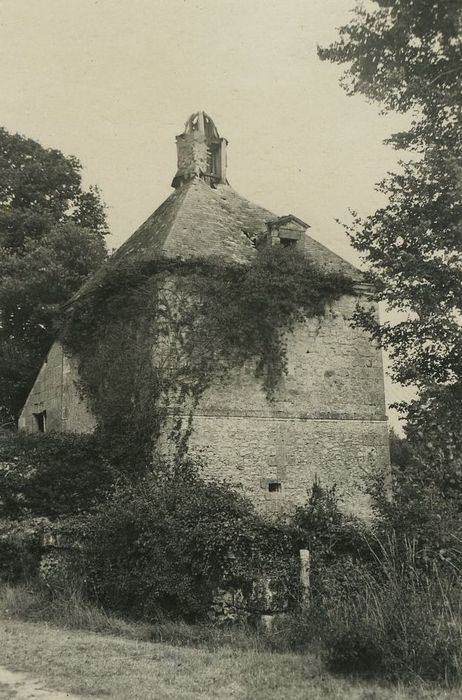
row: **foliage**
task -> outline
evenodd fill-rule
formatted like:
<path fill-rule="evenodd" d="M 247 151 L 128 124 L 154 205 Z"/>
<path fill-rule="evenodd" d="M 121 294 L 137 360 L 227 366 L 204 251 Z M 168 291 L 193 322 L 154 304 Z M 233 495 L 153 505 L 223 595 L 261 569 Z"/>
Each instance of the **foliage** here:
<path fill-rule="evenodd" d="M 415 400 L 397 405 L 407 416 L 407 444 L 399 446 L 393 441 L 394 459 L 391 485 L 379 480 L 374 489 L 378 536 L 400 531 L 399 547 L 402 554 L 411 542 L 418 566 L 428 572 L 435 563 L 447 571 L 461 566 L 462 502 L 460 489 L 462 469 L 461 419 L 462 341 L 462 268 L 461 264 L 462 202 L 462 89 L 462 9 L 459 1 L 447 0 L 377 0 L 367 7 L 357 7 L 353 21 L 341 28 L 338 42 L 319 51 L 321 58 L 348 65 L 342 82 L 349 94 L 359 93 L 381 104 L 385 110 L 412 112 L 411 128 L 390 138 L 393 147 L 414 150 L 414 159 L 401 165 L 401 172 L 389 175 L 377 188 L 388 197 L 388 204 L 364 220 L 354 214 L 352 225 L 347 228 L 355 248 L 363 254 L 379 299 L 391 313 L 381 325 L 367 308 L 358 309 L 357 320 L 389 353 L 395 381 L 417 386 L 419 393 Z"/>
<path fill-rule="evenodd" d="M 401 320 L 396 321 L 396 315 L 379 326 L 371 310 L 364 308 L 358 312 L 357 320 L 389 351 L 395 379 L 404 384 L 414 384 L 422 388 L 431 383 L 455 382 L 461 375 L 462 332 L 459 318 L 462 308 L 462 271 L 460 265 L 461 241 L 462 195 L 461 165 L 449 161 L 445 154 L 427 152 L 424 160 L 404 165 L 404 173 L 391 176 L 380 184 L 379 190 L 388 195 L 389 204 L 363 221 L 356 216 L 352 226 L 348 228 L 354 247 L 362 253 L 369 266 L 369 277 L 377 290 L 378 299 L 386 303 L 388 310 L 401 313 Z"/>
<path fill-rule="evenodd" d="M 418 678 L 422 680 L 452 684 L 460 682 L 462 669 L 462 632 L 460 622 L 461 591 L 457 580 L 441 576 L 438 568 L 434 567 L 430 575 L 422 576 L 421 569 L 415 567 L 413 550 L 408 550 L 408 556 L 403 558 L 402 552 L 395 552 L 393 547 L 383 547 L 379 561 L 379 576 L 363 571 L 360 589 L 337 600 L 333 599 L 325 613 L 325 627 L 323 631 L 326 661 L 330 670 L 373 676 L 380 676 L 393 680 Z"/>
<path fill-rule="evenodd" d="M 311 595 L 321 604 L 323 600 L 329 599 L 334 595 L 349 595 L 355 587 L 357 577 L 362 571 L 364 566 L 370 566 L 374 559 L 370 543 L 371 529 L 369 524 L 342 510 L 340 497 L 335 486 L 325 487 L 319 481 L 315 481 L 309 498 L 306 504 L 296 509 L 292 521 L 297 533 L 300 548 L 308 549 L 310 553 L 310 581 Z"/>
<path fill-rule="evenodd" d="M 414 679 L 454 685 L 461 678 L 461 594 L 458 569 L 449 570 L 442 559 L 423 563 L 416 543 L 397 535 L 375 532 L 340 512 L 335 489 L 324 489 L 317 483 L 306 506 L 298 509 L 291 525 L 265 521 L 256 514 L 250 502 L 227 485 L 203 481 L 191 463 L 161 464 L 133 484 L 120 483 L 90 512 L 62 518 L 52 523 L 39 519 L 5 523 L 0 530 L 0 556 L 10 582 L 22 577 L 13 556 L 21 556 L 30 576 L 39 573 L 40 583 L 32 600 L 29 592 L 18 605 L 12 594 L 12 615 L 67 625 L 133 634 L 133 625 L 111 617 L 111 613 L 143 620 L 142 637 L 191 645 L 216 644 L 216 628 L 202 625 L 191 629 L 177 621 L 206 621 L 217 590 L 243 590 L 250 601 L 256 582 L 268 576 L 273 591 L 298 601 L 299 547 L 309 547 L 312 557 L 310 608 L 304 612 L 299 610 L 267 637 L 263 645 L 277 650 L 319 648 L 330 670 L 391 679 Z M 38 563 L 43 550 L 43 533 L 53 545 Z M 246 641 L 233 633 L 232 638 L 239 645 Z M 8 540 L 13 555 L 2 545 Z"/>
<path fill-rule="evenodd" d="M 408 404 L 406 433 L 408 443 L 421 462 L 431 466 L 443 489 L 446 497 L 461 499 L 460 484 L 462 453 L 462 413 L 460 409 L 462 402 L 462 381 L 446 386 L 431 385 L 421 392 L 419 399 Z M 447 475 L 443 483 L 443 472 Z"/>
<path fill-rule="evenodd" d="M 455 499 L 445 494 L 449 490 L 454 490 L 453 479 L 455 475 L 449 465 L 441 465 L 441 471 L 434 470 L 414 456 L 404 470 L 393 465 L 391 483 L 386 485 L 381 482 L 376 483 L 374 491 L 375 529 L 379 537 L 387 536 L 395 532 L 401 533 L 396 547 L 403 553 L 411 543 L 415 553 L 416 565 L 428 572 L 435 563 L 450 572 L 462 566 L 462 523 L 460 505 L 460 494 Z"/>
<path fill-rule="evenodd" d="M 23 433 L 5 433 L 0 440 L 0 517 L 5 518 L 43 517 L 56 518 L 60 516 L 78 513 L 89 510 L 121 475 L 108 462 L 104 455 L 106 451 L 97 436 L 66 433 L 31 434 Z"/>
<path fill-rule="evenodd" d="M 461 641 L 460 608 L 462 601 L 458 576 L 462 562 L 460 554 L 460 518 L 453 503 L 436 491 L 435 482 L 419 469 L 409 445 L 395 436 L 393 440 L 393 478 L 391 486 L 384 477 L 377 479 L 374 495 L 375 519 L 366 524 L 340 511 L 336 488 L 327 489 L 315 482 L 308 504 L 296 510 L 295 521 L 301 544 L 311 551 L 311 597 L 309 609 L 291 626 L 294 647 L 319 646 L 331 671 L 383 677 L 393 680 L 416 678 L 439 682 L 458 682 L 461 677 L 460 645 Z"/>
<path fill-rule="evenodd" d="M 288 531 L 263 521 L 256 515 L 249 501 L 224 484 L 203 481 L 197 476 L 186 478 L 176 475 L 172 479 L 159 472 L 150 474 L 131 487 L 119 488 L 90 515 L 61 523 L 61 533 L 82 543 L 77 555 L 76 567 L 84 573 L 88 594 L 107 609 L 150 620 L 166 615 L 194 619 L 206 617 L 212 603 L 214 591 L 218 588 L 251 590 L 253 580 L 258 576 L 267 575 L 272 577 L 275 585 L 291 590 L 297 566 L 293 542 Z"/>
<path fill-rule="evenodd" d="M 461 15 L 460 3 L 455 0 L 374 0 L 368 7 L 358 4 L 354 12 L 354 20 L 339 29 L 339 40 L 329 47 L 319 50 L 320 58 L 340 63 L 347 63 L 348 67 L 343 77 L 343 85 L 349 94 L 361 93 L 371 100 L 381 103 L 388 110 L 404 112 L 417 107 L 421 109 L 407 138 L 411 144 L 420 144 L 429 140 L 428 131 L 433 139 L 437 130 L 442 140 L 455 134 L 451 117 L 455 120 L 460 103 L 461 55 L 460 29 Z"/>
<path fill-rule="evenodd" d="M 397 533 L 375 532 L 371 530 L 367 534 L 368 553 L 360 554 L 355 560 L 340 555 L 331 565 L 327 560 L 321 567 L 321 587 L 314 575 L 310 606 L 291 622 L 292 643 L 296 649 L 318 648 L 329 670 L 339 673 L 376 677 L 389 680 L 416 680 L 446 684 L 459 684 L 462 679 L 461 653 L 462 645 L 460 569 L 448 569 L 444 562 L 437 560 L 423 564 L 415 543 L 407 539 L 400 529 Z"/>
<path fill-rule="evenodd" d="M 450 572 L 462 566 L 462 515 L 461 473 L 459 417 L 454 402 L 444 402 L 455 387 L 445 388 L 422 394 L 419 400 L 410 404 L 407 440 L 392 433 L 390 437 L 391 457 L 391 472 L 389 480 L 379 474 L 370 484 L 375 516 L 374 527 L 379 539 L 401 533 L 396 546 L 404 553 L 411 542 L 415 555 L 415 563 L 428 572 L 434 564 Z"/>
<path fill-rule="evenodd" d="M 357 554 L 364 549 L 364 542 L 367 531 L 367 525 L 356 517 L 345 512 L 341 507 L 341 500 L 338 494 L 336 485 L 329 487 L 323 486 L 320 481 L 316 480 L 313 485 L 307 504 L 296 509 L 293 519 L 294 525 L 299 530 L 304 546 L 324 561 L 331 561 L 342 555 Z"/>
<path fill-rule="evenodd" d="M 393 428 L 390 428 L 389 433 L 390 460 L 392 467 L 403 469 L 409 464 L 412 458 L 412 450 L 407 439 L 398 435 Z"/>
<path fill-rule="evenodd" d="M 92 230 L 100 235 L 107 233 L 104 211 L 97 189 L 83 190 L 81 183 L 81 164 L 75 156 L 66 157 L 58 150 L 44 148 L 37 142 L 17 134 L 10 134 L 4 128 L 0 128 L 0 213 L 1 247 L 9 251 L 20 251 L 30 239 L 39 240 L 57 224 L 71 223 L 83 228 Z"/>
<path fill-rule="evenodd" d="M 413 111 L 413 121 L 408 131 L 394 135 L 390 141 L 396 148 L 408 148 L 417 152 L 416 160 L 402 164 L 402 173 L 389 175 L 378 187 L 389 199 L 389 204 L 362 221 L 357 216 L 349 229 L 353 244 L 363 255 L 370 268 L 370 277 L 389 310 L 404 312 L 379 326 L 366 309 L 357 318 L 390 352 L 395 379 L 425 389 L 432 384 L 458 383 L 461 376 L 462 329 L 460 324 L 462 269 L 460 265 L 462 206 L 461 78 L 462 74 L 461 6 L 457 0 L 376 0 L 370 9 L 358 5 L 353 21 L 341 28 L 339 40 L 331 46 L 320 50 L 320 58 L 348 65 L 343 82 L 349 94 L 360 93 L 382 105 L 385 110 Z"/>
<path fill-rule="evenodd" d="M 81 285 L 88 275 L 105 257 L 105 249 L 102 240 L 86 229 L 80 229 L 74 224 L 64 224 L 54 228 L 39 241 L 28 241 L 21 254 L 13 253 L 5 254 L 0 265 L 2 280 L 0 286 L 0 310 L 1 318 L 0 341 L 0 392 L 2 396 L 4 418 L 17 417 L 48 349 L 53 341 L 56 330 L 56 322 L 60 315 L 62 305 Z"/>
<path fill-rule="evenodd" d="M 0 418 L 0 423 L 14 423 L 56 331 L 55 324 L 62 306 L 82 284 L 89 274 L 99 267 L 106 255 L 104 236 L 107 232 L 104 209 L 97 188 L 84 190 L 81 181 L 81 166 L 77 158 L 64 156 L 60 151 L 44 148 L 38 143 L 0 128 Z"/>
<path fill-rule="evenodd" d="M 0 580 L 12 583 L 33 579 L 37 574 L 42 553 L 42 536 L 49 522 L 43 518 L 25 518 L 21 521 L 14 522 L 9 519 L 0 518 Z"/>
<path fill-rule="evenodd" d="M 251 265 L 227 264 L 215 259 L 157 260 L 113 267 L 90 292 L 75 301 L 62 334 L 65 350 L 78 358 L 82 392 L 87 397 L 102 433 L 111 435 L 122 447 L 128 444 L 140 463 L 148 461 L 166 413 L 182 406 L 178 413 L 191 414 L 206 389 L 217 379 L 253 363 L 267 396 L 271 400 L 281 375 L 286 369 L 285 335 L 306 318 L 323 314 L 327 304 L 345 293 L 352 293 L 352 282 L 344 277 L 319 270 L 306 257 L 285 249 L 273 248 L 258 254 Z M 179 450 L 185 448 L 191 424 L 172 426 Z"/>
<path fill-rule="evenodd" d="M 405 313 L 402 321 L 390 320 L 379 326 L 368 309 L 359 312 L 358 319 L 389 352 L 395 377 L 399 382 L 424 387 L 431 383 L 455 382 L 462 374 L 460 361 L 462 346 L 462 335 L 459 317 L 462 308 L 460 254 L 460 230 L 462 211 L 462 191 L 460 169 L 451 168 L 442 157 L 438 162 L 438 171 L 423 162 L 406 165 L 404 175 L 395 176 L 381 185 L 381 190 L 389 195 L 390 203 L 363 222 L 356 219 L 351 230 L 354 246 L 364 254 L 371 267 L 370 276 L 378 291 L 378 299 L 386 302 L 388 309 Z"/>

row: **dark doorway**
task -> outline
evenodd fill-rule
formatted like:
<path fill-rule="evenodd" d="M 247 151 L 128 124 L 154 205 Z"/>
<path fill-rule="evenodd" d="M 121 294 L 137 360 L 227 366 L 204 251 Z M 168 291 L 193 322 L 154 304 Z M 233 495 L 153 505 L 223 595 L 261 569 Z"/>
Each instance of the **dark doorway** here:
<path fill-rule="evenodd" d="M 42 412 L 33 414 L 34 416 L 37 431 L 42 433 L 46 431 L 46 410 L 42 411 Z"/>

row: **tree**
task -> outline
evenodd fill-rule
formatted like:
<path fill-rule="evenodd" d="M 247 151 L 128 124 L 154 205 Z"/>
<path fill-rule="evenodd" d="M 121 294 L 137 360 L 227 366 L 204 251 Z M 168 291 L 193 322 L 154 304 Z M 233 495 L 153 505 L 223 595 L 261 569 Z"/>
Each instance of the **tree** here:
<path fill-rule="evenodd" d="M 384 109 L 405 112 L 417 110 L 410 131 L 392 137 L 393 144 L 422 150 L 428 145 L 437 145 L 447 151 L 452 144 L 460 147 L 461 101 L 460 88 L 462 79 L 461 0 L 370 0 L 367 4 L 368 9 L 360 4 L 354 9 L 354 20 L 339 29 L 339 40 L 330 46 L 317 49 L 321 59 L 349 65 L 340 81 L 349 95 L 360 93 L 382 105 Z"/>
<path fill-rule="evenodd" d="M 369 277 L 376 287 L 379 300 L 384 302 L 389 310 L 400 312 L 399 321 L 391 320 L 379 325 L 366 308 L 358 312 L 358 320 L 389 352 L 395 381 L 418 386 L 426 406 L 432 404 L 432 412 L 439 402 L 455 401 L 462 386 L 462 153 L 462 5 L 460 0 L 376 0 L 355 8 L 353 21 L 339 29 L 339 40 L 327 48 L 318 49 L 321 59 L 348 65 L 341 82 L 349 95 L 359 93 L 380 104 L 385 111 L 394 110 L 413 115 L 409 131 L 394 134 L 388 141 L 396 148 L 413 150 L 413 160 L 401 163 L 402 172 L 390 174 L 377 188 L 388 196 L 389 203 L 364 220 L 355 215 L 352 225 L 347 227 L 354 247 L 362 254 L 369 268 Z M 401 407 L 420 417 L 421 428 L 430 415 L 418 401 Z M 452 410 L 461 409 L 456 401 Z"/>
<path fill-rule="evenodd" d="M 66 157 L 58 150 L 43 148 L 39 143 L 19 135 L 12 135 L 0 127 L 0 423 L 10 423 L 16 420 L 32 383 L 53 340 L 62 306 L 103 261 L 107 253 L 104 239 L 107 229 L 104 206 L 96 188 L 83 189 L 81 179 L 81 165 L 75 157 Z"/>

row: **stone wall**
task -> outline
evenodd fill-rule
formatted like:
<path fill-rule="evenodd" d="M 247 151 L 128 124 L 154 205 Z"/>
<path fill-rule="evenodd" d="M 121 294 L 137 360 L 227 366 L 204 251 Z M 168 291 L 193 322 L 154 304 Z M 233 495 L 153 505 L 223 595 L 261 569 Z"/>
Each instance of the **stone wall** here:
<path fill-rule="evenodd" d="M 54 342 L 45 360 L 23 408 L 19 421 L 19 428 L 32 432 L 38 431 L 36 415 L 46 410 L 46 430 L 82 432 L 89 432 L 94 429 L 95 421 L 85 403 L 80 397 L 77 385 L 78 373 L 76 360 L 68 358 L 64 353 L 60 342 Z"/>
<path fill-rule="evenodd" d="M 231 373 L 226 382 L 210 388 L 203 397 L 195 414 L 190 450 L 203 458 L 206 476 L 226 479 L 243 487 L 262 511 L 288 510 L 304 502 L 315 478 L 327 485 L 337 484 L 339 492 L 344 495 L 346 509 L 363 516 L 370 513 L 369 499 L 365 492 L 366 477 L 374 470 L 389 470 L 388 434 L 385 407 L 382 356 L 366 333 L 351 326 L 351 318 L 357 301 L 356 297 L 344 296 L 329 309 L 324 318 L 312 319 L 300 326 L 287 338 L 288 374 L 282 378 L 274 403 L 268 403 L 252 365 Z"/>
<path fill-rule="evenodd" d="M 349 420 L 283 419 L 279 418 L 216 417 L 200 415 L 194 417 L 194 430 L 191 441 L 191 450 L 203 457 L 206 477 L 225 479 L 235 484 L 239 484 L 261 510 L 271 512 L 286 511 L 304 503 L 315 479 L 326 485 L 337 484 L 339 493 L 344 497 L 344 505 L 347 510 L 366 517 L 370 510 L 369 499 L 365 493 L 365 477 L 376 468 L 387 468 L 389 459 L 386 423 L 377 421 Z M 280 485 L 277 490 L 270 491 L 270 484 Z"/>
<path fill-rule="evenodd" d="M 225 383 L 211 387 L 203 397 L 195 414 L 190 450 L 204 458 L 206 476 L 226 479 L 243 487 L 261 509 L 269 511 L 287 510 L 304 502 L 315 477 L 325 484 L 336 483 L 348 509 L 363 515 L 368 513 L 368 499 L 364 492 L 364 480 L 372 470 L 389 468 L 388 440 L 381 354 L 365 333 L 352 327 L 350 321 L 358 298 L 345 296 L 331 306 L 324 318 L 312 319 L 298 327 L 287 338 L 288 374 L 282 378 L 274 402 L 268 402 L 252 364 L 231 373 Z M 94 429 L 95 422 L 77 390 L 77 363 L 65 356 L 59 343 L 54 343 L 27 401 L 20 419 L 20 426 L 28 430 L 37 430 L 34 413 L 47 410 L 47 429 L 83 432 Z"/>
<path fill-rule="evenodd" d="M 357 419 L 385 420 L 385 404 L 382 355 L 365 332 L 351 326 L 351 320 L 358 298 L 351 296 L 344 296 L 328 309 L 324 317 L 310 319 L 287 336 L 287 354 L 288 360 L 287 375 L 282 377 L 274 403 L 270 403 L 266 400 L 260 381 L 255 378 L 254 365 L 250 364 L 240 372 L 232 372 L 227 382 L 220 386 L 211 388 L 202 399 L 198 413 L 217 415 L 230 415 L 270 417 Z"/>
<path fill-rule="evenodd" d="M 187 178 L 207 171 L 207 144 L 204 136 L 198 132 L 193 132 L 180 135 L 177 138 L 177 175 L 181 175 Z"/>

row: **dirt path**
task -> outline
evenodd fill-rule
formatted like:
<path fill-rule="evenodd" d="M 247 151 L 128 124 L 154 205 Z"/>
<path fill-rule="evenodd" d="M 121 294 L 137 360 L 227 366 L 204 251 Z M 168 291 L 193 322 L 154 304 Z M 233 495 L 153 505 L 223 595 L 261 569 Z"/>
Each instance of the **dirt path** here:
<path fill-rule="evenodd" d="M 40 681 L 31 678 L 25 674 L 18 672 L 12 672 L 4 668 L 0 667 L 0 700 L 37 700 L 41 699 L 46 700 L 84 700 L 79 696 L 48 690 L 43 685 Z"/>

